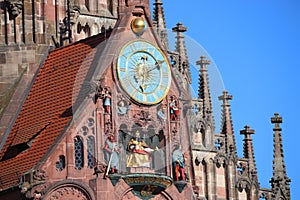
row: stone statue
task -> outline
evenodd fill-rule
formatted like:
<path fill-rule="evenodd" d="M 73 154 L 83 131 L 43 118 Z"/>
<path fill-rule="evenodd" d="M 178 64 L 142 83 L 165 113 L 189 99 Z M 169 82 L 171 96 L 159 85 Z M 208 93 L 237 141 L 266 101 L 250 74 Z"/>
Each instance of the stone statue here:
<path fill-rule="evenodd" d="M 119 115 L 123 115 L 127 114 L 127 113 L 130 109 L 130 107 L 131 103 L 124 102 L 126 101 L 124 100 L 120 100 L 118 104 L 117 111 Z"/>
<path fill-rule="evenodd" d="M 107 140 L 106 139 L 105 145 L 103 149 L 105 154 L 105 159 L 107 163 L 108 166 L 107 166 L 110 174 L 117 173 L 118 173 L 119 167 L 119 158 L 120 148 L 118 144 L 116 143 L 113 135 L 110 135 Z"/>
<path fill-rule="evenodd" d="M 179 109 L 177 104 L 178 104 L 174 97 L 171 97 L 171 101 L 169 105 L 170 109 L 170 119 L 174 121 L 174 120 L 178 120 L 179 113 Z"/>
<path fill-rule="evenodd" d="M 111 95 L 108 89 L 105 89 L 104 98 L 103 97 L 104 101 L 104 104 L 103 102 L 105 113 L 110 113 L 111 103 Z"/>
<path fill-rule="evenodd" d="M 158 110 L 157 115 L 161 122 L 162 123 L 164 123 L 166 119 L 165 109 L 167 109 L 161 106 Z"/>
<path fill-rule="evenodd" d="M 180 179 L 181 180 L 185 181 L 185 176 L 184 171 L 185 163 L 184 156 L 181 149 L 179 145 L 176 145 L 172 155 L 172 160 L 174 172 L 174 180 L 177 181 Z"/>

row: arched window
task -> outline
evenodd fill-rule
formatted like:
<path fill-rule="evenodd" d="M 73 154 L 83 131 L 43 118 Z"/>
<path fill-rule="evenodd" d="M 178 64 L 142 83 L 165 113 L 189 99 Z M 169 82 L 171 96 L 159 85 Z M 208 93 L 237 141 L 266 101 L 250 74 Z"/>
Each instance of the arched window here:
<path fill-rule="evenodd" d="M 83 168 L 84 164 L 84 149 L 83 140 L 80 136 L 76 136 L 74 139 L 74 151 L 75 165 L 75 169 L 80 170 Z"/>
<path fill-rule="evenodd" d="M 91 33 L 90 28 L 88 24 L 86 24 L 84 28 L 85 36 L 86 37 L 90 37 L 91 35 Z"/>
<path fill-rule="evenodd" d="M 89 168 L 93 168 L 95 164 L 95 141 L 94 137 L 90 136 L 87 139 L 87 158 L 88 166 Z"/>
<path fill-rule="evenodd" d="M 56 162 L 56 168 L 58 171 L 62 171 L 65 167 L 65 156 L 64 155 L 60 155 L 59 158 L 58 162 Z"/>

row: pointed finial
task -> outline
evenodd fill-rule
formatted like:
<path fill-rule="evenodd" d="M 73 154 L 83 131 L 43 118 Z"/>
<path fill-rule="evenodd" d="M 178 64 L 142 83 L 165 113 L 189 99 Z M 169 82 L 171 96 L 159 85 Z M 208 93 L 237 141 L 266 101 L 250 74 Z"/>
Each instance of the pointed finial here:
<path fill-rule="evenodd" d="M 235 153 L 232 155 L 237 156 L 236 151 L 236 144 L 234 135 L 234 131 L 232 121 L 231 112 L 230 107 L 229 100 L 232 100 L 232 95 L 229 95 L 227 91 L 223 91 L 223 95 L 219 96 L 218 98 L 223 101 L 222 108 L 222 115 L 221 134 L 225 135 L 225 153 Z"/>
<path fill-rule="evenodd" d="M 231 105 L 228 103 L 230 102 L 228 101 L 233 99 L 232 95 L 229 95 L 227 91 L 223 91 L 223 95 L 219 96 L 218 99 L 223 101 L 223 105 L 227 105 L 225 106 Z"/>
<path fill-rule="evenodd" d="M 245 128 L 239 132 L 241 133 L 239 134 L 244 135 L 247 136 L 245 135 L 250 135 L 255 133 L 255 130 L 250 129 L 250 126 L 247 125 L 243 127 Z"/>
<path fill-rule="evenodd" d="M 244 140 L 243 148 L 244 158 L 248 159 L 249 161 L 249 171 L 253 177 L 251 178 L 254 178 L 257 183 L 258 181 L 257 176 L 257 172 L 255 159 L 253 145 L 252 141 L 251 134 L 254 134 L 255 132 L 254 130 L 250 129 L 250 126 L 246 125 L 243 130 L 240 131 L 240 134 L 243 135 L 244 135 L 244 137 L 243 142 Z"/>
<path fill-rule="evenodd" d="M 273 144 L 274 148 L 273 153 L 273 176 L 270 181 L 272 188 L 273 195 L 277 197 L 280 199 L 282 199 L 278 197 L 283 197 L 281 198 L 289 200 L 290 198 L 290 184 L 291 180 L 288 178 L 284 161 L 284 157 L 282 139 L 281 129 L 280 125 L 282 122 L 282 117 L 280 117 L 278 113 L 273 114 L 275 115 L 271 119 L 271 123 L 275 124 L 274 128 L 273 129 L 274 133 L 273 134 Z"/>
<path fill-rule="evenodd" d="M 255 133 L 255 130 L 250 129 L 250 126 L 246 125 L 243 130 L 240 130 L 240 134 L 243 135 L 244 135 L 244 140 L 243 138 L 244 144 L 244 157 L 247 158 L 254 157 L 253 151 L 252 140 L 251 135 Z"/>
<path fill-rule="evenodd" d="M 184 25 L 180 22 L 179 21 L 176 25 L 176 27 L 173 27 L 172 30 L 174 32 L 186 32 L 187 31 L 187 27 L 183 26 Z"/>
<path fill-rule="evenodd" d="M 278 113 L 274 113 L 274 117 L 271 118 L 271 123 L 276 125 L 274 126 L 273 130 L 276 131 L 280 131 L 282 130 L 280 126 L 280 125 L 282 122 L 282 117 L 280 117 Z"/>
<path fill-rule="evenodd" d="M 185 37 L 183 33 L 187 31 L 187 27 L 183 26 L 181 22 L 178 22 L 175 27 L 172 28 L 172 31 L 177 33 L 176 36 L 176 44 L 175 48 L 177 53 L 178 51 L 179 55 L 179 69 L 177 70 L 183 74 L 185 74 L 189 85 L 190 84 L 192 83 L 190 68 L 187 51 L 184 38 Z"/>
<path fill-rule="evenodd" d="M 209 103 L 210 101 L 210 93 L 209 88 L 208 77 L 207 70 L 208 72 L 206 65 L 208 65 L 210 64 L 210 60 L 206 60 L 206 57 L 201 55 L 200 60 L 196 61 L 196 65 L 200 65 L 199 81 L 198 90 L 198 98 L 202 99 L 207 98 L 209 98 Z M 210 106 L 209 106 L 210 108 L 212 107 Z M 207 101 L 206 103 L 208 103 Z"/>
<path fill-rule="evenodd" d="M 200 70 L 202 66 L 203 67 L 205 68 L 207 67 L 205 66 L 210 64 L 210 60 L 206 60 L 206 57 L 205 56 L 201 56 L 200 59 L 201 60 L 196 61 L 196 65 L 200 65 Z"/>
<path fill-rule="evenodd" d="M 156 1 L 152 4 L 157 5 L 161 5 L 164 4 L 160 1 L 162 0 L 154 0 Z"/>
<path fill-rule="evenodd" d="M 160 38 L 162 42 L 168 50 L 169 48 L 169 44 L 167 31 L 166 26 L 166 22 L 163 8 L 163 4 L 161 0 L 154 0 L 156 1 L 152 4 L 154 5 L 153 12 L 153 24 L 155 25 L 157 33 Z"/>
<path fill-rule="evenodd" d="M 196 61 L 196 65 L 200 65 L 200 70 L 199 77 L 198 82 L 199 80 L 198 87 L 198 99 L 202 99 L 203 101 L 203 116 L 207 118 L 208 122 L 214 127 L 214 119 L 212 113 L 212 107 L 210 91 L 209 86 L 209 77 L 207 72 L 208 72 L 206 65 L 210 64 L 210 61 L 205 59 L 207 58 L 205 56 L 201 56 L 199 61 Z"/>

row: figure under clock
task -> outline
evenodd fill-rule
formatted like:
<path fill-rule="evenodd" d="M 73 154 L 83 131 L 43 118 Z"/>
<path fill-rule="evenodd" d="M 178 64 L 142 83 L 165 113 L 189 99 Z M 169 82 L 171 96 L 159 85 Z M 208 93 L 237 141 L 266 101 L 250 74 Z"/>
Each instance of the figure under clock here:
<path fill-rule="evenodd" d="M 125 45 L 121 50 L 118 56 L 116 65 L 117 71 L 117 75 L 120 83 L 123 89 L 132 99 L 139 103 L 148 105 L 152 105 L 160 102 L 167 94 L 169 90 L 171 82 L 171 74 L 168 60 L 164 54 L 160 49 L 149 42 L 144 40 L 135 40 Z"/>

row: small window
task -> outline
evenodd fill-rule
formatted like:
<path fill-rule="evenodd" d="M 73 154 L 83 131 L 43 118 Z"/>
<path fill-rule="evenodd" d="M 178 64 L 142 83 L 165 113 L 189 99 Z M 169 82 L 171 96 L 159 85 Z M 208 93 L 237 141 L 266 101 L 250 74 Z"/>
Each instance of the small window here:
<path fill-rule="evenodd" d="M 87 135 L 89 131 L 88 127 L 84 126 L 82 128 L 82 133 L 85 137 Z"/>
<path fill-rule="evenodd" d="M 93 168 L 95 164 L 95 142 L 94 137 L 90 136 L 87 139 L 87 156 L 88 166 L 89 168 Z"/>
<path fill-rule="evenodd" d="M 75 165 L 75 169 L 80 170 L 83 168 L 84 164 L 84 150 L 83 141 L 81 137 L 77 136 L 74 139 L 74 151 Z"/>
<path fill-rule="evenodd" d="M 89 127 L 93 127 L 94 125 L 94 119 L 90 118 L 88 120 L 88 125 Z"/>
<path fill-rule="evenodd" d="M 62 171 L 65 167 L 65 156 L 64 155 L 60 155 L 59 158 L 58 162 L 56 162 L 56 168 L 58 171 Z"/>

